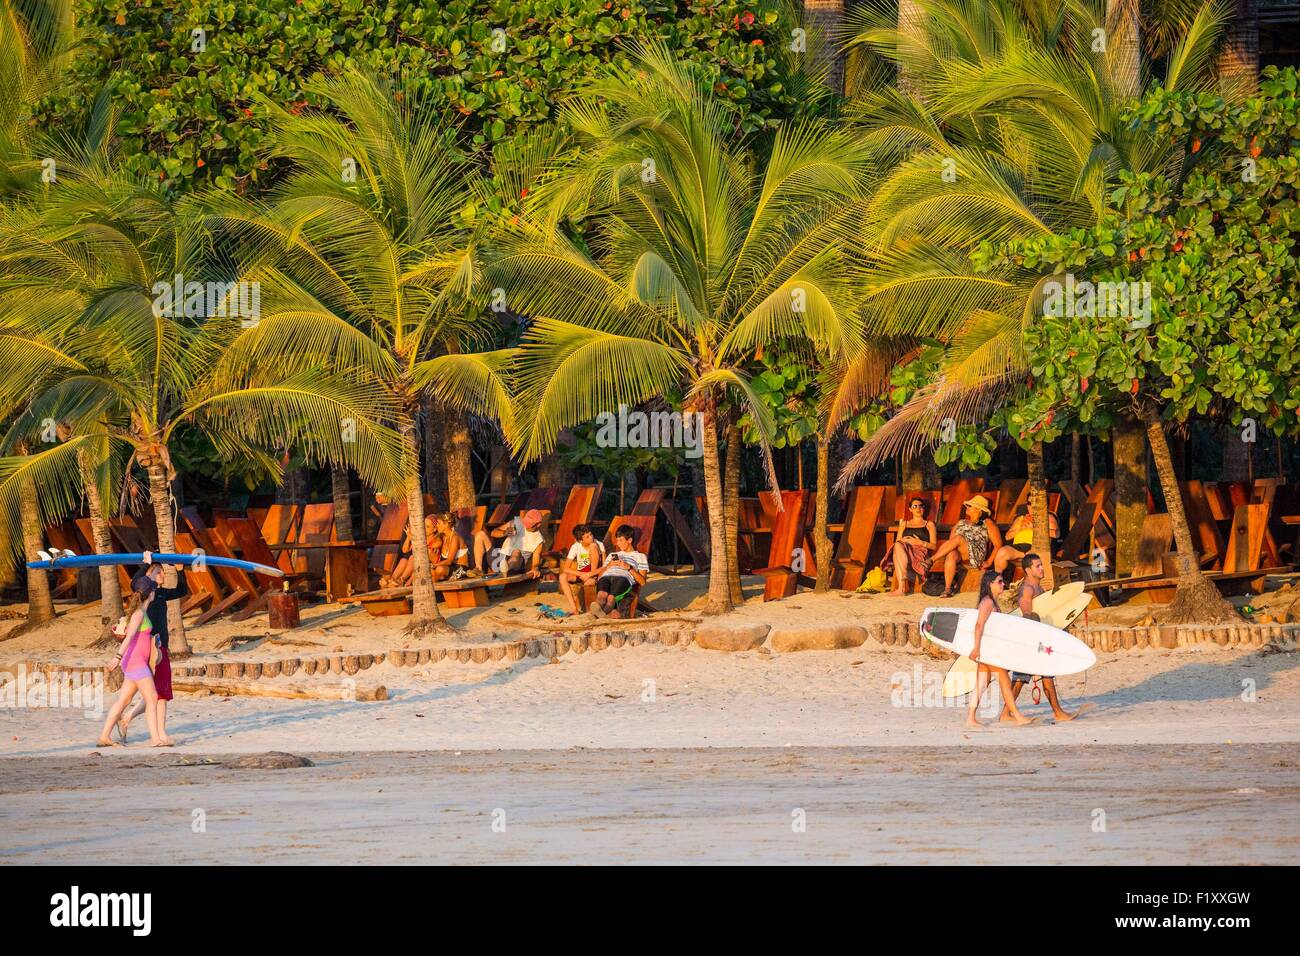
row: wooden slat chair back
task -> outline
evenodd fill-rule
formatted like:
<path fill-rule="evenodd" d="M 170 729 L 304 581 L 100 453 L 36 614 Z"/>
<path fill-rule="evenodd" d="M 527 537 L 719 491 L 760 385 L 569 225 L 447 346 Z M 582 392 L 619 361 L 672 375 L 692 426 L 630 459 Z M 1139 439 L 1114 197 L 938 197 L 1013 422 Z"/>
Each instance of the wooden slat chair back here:
<path fill-rule="evenodd" d="M 755 572 L 765 578 L 764 601 L 769 601 L 796 594 L 799 576 L 806 572 L 806 566 L 801 569 L 795 567 L 795 548 L 801 548 L 806 532 L 806 521 L 809 491 L 782 491 L 780 500 L 783 507 L 775 515 L 767 566 L 759 569 Z M 763 492 L 759 498 L 767 497 L 770 511 L 775 511 L 775 493 Z"/>
<path fill-rule="evenodd" d="M 601 483 L 592 485 L 575 485 L 570 492 L 556 530 L 552 551 L 561 554 L 566 553 L 575 541 L 573 530 L 577 525 L 589 523 L 594 517 L 602 487 Z"/>
<path fill-rule="evenodd" d="M 1223 570 L 1228 573 L 1257 570 L 1263 567 L 1276 566 L 1278 560 L 1267 552 L 1266 539 L 1269 535 L 1268 528 L 1269 506 L 1265 504 L 1246 504 L 1237 504 L 1229 533 L 1223 565 Z"/>
<path fill-rule="evenodd" d="M 195 623 L 201 624 L 238 605 L 255 599 L 263 591 L 249 573 L 239 568 L 218 567 L 213 569 L 227 592 L 219 601 L 202 613 Z M 220 521 L 224 522 L 225 518 L 214 514 L 214 526 L 210 529 L 193 506 L 180 509 L 180 521 L 188 527 L 194 543 L 208 554 L 231 558 L 237 557 L 223 535 L 218 533 L 215 526 Z"/>
<path fill-rule="evenodd" d="M 75 523 L 82 538 L 90 542 L 94 541 L 94 536 L 92 524 L 90 518 L 76 518 Z M 123 566 L 116 566 L 120 584 L 124 595 L 128 594 L 132 577 L 131 571 Z M 114 549 L 119 546 L 114 539 L 113 545 Z M 93 546 L 85 553 L 90 553 L 94 551 Z"/>
<path fill-rule="evenodd" d="M 214 568 L 200 568 L 192 565 L 182 569 L 191 595 L 182 605 L 182 614 L 203 606 L 213 607 L 220 603 L 225 594 Z M 178 529 L 175 533 L 177 548 L 180 553 L 194 553 L 202 548 L 192 533 Z M 202 549 L 206 554 L 208 549 Z"/>
<path fill-rule="evenodd" d="M 324 502 L 305 505 L 301 516 L 299 530 L 294 539 L 295 543 L 306 545 L 329 543 L 333 535 L 334 521 L 334 506 L 332 502 Z M 314 549 L 295 553 L 299 556 L 295 561 L 295 566 L 301 565 L 301 569 L 314 579 L 323 580 L 325 575 L 326 552 L 322 549 Z"/>
<path fill-rule="evenodd" d="M 832 585 L 847 590 L 854 590 L 861 584 L 864 577 L 873 540 L 877 534 L 877 526 L 886 491 L 885 486 L 859 486 L 851 489 L 847 503 L 843 529 L 836 546 L 832 576 Z"/>
<path fill-rule="evenodd" d="M 266 510 L 266 516 L 257 524 L 261 537 L 268 546 L 279 546 L 294 541 L 301 526 L 303 506 L 293 504 L 275 504 Z M 305 558 L 300 562 L 294 552 L 280 551 L 277 555 L 274 564 L 286 572 L 305 570 Z M 298 562 L 304 566 L 298 568 Z M 248 517 L 253 520 L 251 512 Z"/>
<path fill-rule="evenodd" d="M 1028 479 L 1022 478 L 1003 479 L 997 490 L 997 501 L 992 503 L 994 510 L 993 519 L 1003 529 L 1015 519 L 1017 507 L 1028 500 Z"/>
<path fill-rule="evenodd" d="M 931 518 L 938 526 L 950 528 L 961 520 L 964 502 L 977 494 L 982 493 L 985 482 L 983 478 L 963 478 L 943 489 L 942 498 L 942 506 L 938 514 L 932 511 Z"/>
<path fill-rule="evenodd" d="M 1091 563 L 1090 545 L 1096 506 L 1092 501 L 1084 501 L 1074 516 L 1073 520 L 1061 543 L 1058 555 L 1065 561 Z"/>
<path fill-rule="evenodd" d="M 1202 483 L 1194 480 L 1179 483 L 1184 509 L 1194 543 L 1199 553 L 1201 567 L 1210 570 L 1217 570 L 1222 568 L 1225 555 L 1224 540 L 1209 508 Z"/>
<path fill-rule="evenodd" d="M 275 559 L 255 523 L 249 518 L 232 516 L 224 519 L 238 544 L 243 559 L 270 566 L 275 566 Z M 275 578 L 255 572 L 253 576 L 262 590 L 279 586 L 281 582 Z"/>
<path fill-rule="evenodd" d="M 391 502 L 383 506 L 377 533 L 377 540 L 392 540 L 405 539 L 407 526 L 408 510 L 406 502 Z M 381 577 L 391 574 L 400 560 L 405 545 L 377 545 L 371 551 L 370 570 Z"/>
<path fill-rule="evenodd" d="M 638 515 L 630 514 L 616 517 L 610 523 L 603 544 L 607 553 L 611 552 L 616 549 L 614 538 L 616 532 L 622 525 L 630 525 L 638 530 L 635 548 L 648 556 L 656 521 L 656 514 Z"/>

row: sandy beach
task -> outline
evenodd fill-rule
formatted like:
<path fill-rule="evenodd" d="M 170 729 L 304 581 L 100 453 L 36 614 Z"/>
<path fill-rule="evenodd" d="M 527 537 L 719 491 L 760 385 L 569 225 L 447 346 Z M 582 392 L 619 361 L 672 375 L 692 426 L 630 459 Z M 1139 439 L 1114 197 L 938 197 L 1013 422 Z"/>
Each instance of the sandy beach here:
<path fill-rule="evenodd" d="M 720 653 L 689 645 L 646 645 L 518 661 L 371 667 L 355 677 L 358 687 L 385 686 L 390 699 L 379 702 L 178 694 L 168 725 L 177 749 L 150 750 L 143 723 L 134 724 L 128 748 L 94 748 L 101 717 L 83 707 L 0 708 L 0 860 L 7 862 L 100 862 L 175 828 L 177 862 L 674 862 L 986 862 L 1189 862 L 1282 863 L 1300 860 L 1300 655 L 1295 649 L 1194 647 L 1103 652 L 1092 670 L 1060 681 L 1067 708 L 1087 706 L 1075 722 L 1055 723 L 1046 702 L 1021 701 L 1039 721 L 1026 729 L 990 722 L 979 733 L 963 727 L 964 701 L 943 701 L 935 691 L 948 664 L 917 651 L 873 644 L 833 651 Z M 196 659 L 275 655 L 302 645 L 378 649 L 403 643 L 399 622 L 320 606 L 292 635 L 259 635 L 256 619 L 241 626 L 253 639 L 230 642 L 230 622 L 195 630 Z M 870 614 L 915 615 L 929 600 L 800 595 L 774 606 L 751 601 L 736 617 L 758 620 L 862 620 Z M 38 639 L 63 661 L 94 660 L 84 647 L 95 633 L 71 635 L 61 625 L 0 646 L 13 659 L 32 655 Z M 513 633 L 495 621 L 536 617 L 531 594 L 461 624 L 455 642 L 500 641 Z M 315 768 L 237 771 L 220 766 L 232 756 L 272 751 L 309 756 Z M 119 829 L 111 825 L 129 787 L 148 785 L 160 812 Z M 298 675 L 258 685 L 337 686 L 340 675 Z M 194 809 L 205 810 L 207 839 L 190 830 Z M 1090 829 L 1098 808 L 1111 820 L 1104 833 Z M 793 833 L 792 814 L 803 808 L 807 832 Z M 505 813 L 506 835 L 490 829 L 497 808 Z M 672 580 L 659 588 L 670 613 Z"/>

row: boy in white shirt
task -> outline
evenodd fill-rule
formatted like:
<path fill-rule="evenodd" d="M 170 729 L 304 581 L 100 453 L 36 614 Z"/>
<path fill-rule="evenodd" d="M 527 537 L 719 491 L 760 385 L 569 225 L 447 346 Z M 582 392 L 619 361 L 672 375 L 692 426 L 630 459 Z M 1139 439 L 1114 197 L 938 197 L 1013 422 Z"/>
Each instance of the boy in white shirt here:
<path fill-rule="evenodd" d="M 532 509 L 521 516 L 517 516 L 489 533 L 480 530 L 474 537 L 474 557 L 470 576 L 479 576 L 494 571 L 507 575 L 521 573 L 527 568 L 528 577 L 537 578 L 541 572 L 541 561 L 546 549 L 544 537 L 540 530 L 542 515 L 540 511 Z M 500 539 L 499 547 L 492 542 L 494 538 Z"/>
<path fill-rule="evenodd" d="M 603 547 L 596 538 L 589 525 L 581 524 L 574 527 L 575 540 L 562 562 L 559 578 L 560 589 L 568 603 L 571 613 L 576 614 L 580 612 L 575 587 L 582 588 L 588 580 L 596 578 L 604 557 Z"/>
<path fill-rule="evenodd" d="M 623 525 L 616 529 L 614 536 L 616 551 L 610 554 L 598 573 L 597 584 L 597 600 L 590 610 L 598 617 L 608 615 L 614 618 L 631 616 L 639 590 L 645 583 L 649 569 L 647 556 L 636 548 L 639 530 L 632 525 Z"/>

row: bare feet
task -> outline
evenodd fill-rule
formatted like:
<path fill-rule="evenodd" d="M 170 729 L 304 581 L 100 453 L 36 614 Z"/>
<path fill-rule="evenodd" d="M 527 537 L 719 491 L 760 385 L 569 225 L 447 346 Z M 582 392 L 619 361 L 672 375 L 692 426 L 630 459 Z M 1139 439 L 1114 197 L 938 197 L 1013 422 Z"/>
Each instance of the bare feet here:
<path fill-rule="evenodd" d="M 1059 722 L 1068 721 L 1073 719 L 1078 715 L 1075 713 L 1070 713 L 1063 711 L 1054 711 L 1053 713 L 1055 720 Z"/>
<path fill-rule="evenodd" d="M 968 715 L 965 725 L 970 728 L 979 729 L 984 727 L 983 723 L 973 716 Z"/>
<path fill-rule="evenodd" d="M 1011 720 L 1018 726 L 1026 726 L 1037 722 L 1040 718 L 1028 718 L 1022 715 L 1018 714 L 1012 716 Z"/>
<path fill-rule="evenodd" d="M 160 740 L 154 741 L 149 745 L 152 747 L 171 747 L 175 746 L 174 741 L 170 738 L 164 738 Z"/>
<path fill-rule="evenodd" d="M 110 739 L 101 738 L 96 742 L 96 746 L 101 747 L 120 747 L 123 745 Z"/>

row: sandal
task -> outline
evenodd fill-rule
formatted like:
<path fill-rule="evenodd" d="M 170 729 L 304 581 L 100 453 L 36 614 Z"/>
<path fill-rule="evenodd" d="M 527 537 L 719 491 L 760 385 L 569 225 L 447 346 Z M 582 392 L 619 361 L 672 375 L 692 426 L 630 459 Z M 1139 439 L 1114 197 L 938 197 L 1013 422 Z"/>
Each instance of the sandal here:
<path fill-rule="evenodd" d="M 953 588 L 947 588 L 938 596 L 942 599 L 948 599 L 956 596 L 958 592 Z"/>

